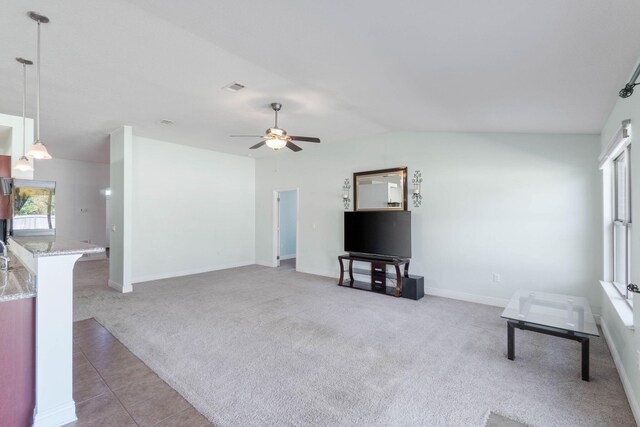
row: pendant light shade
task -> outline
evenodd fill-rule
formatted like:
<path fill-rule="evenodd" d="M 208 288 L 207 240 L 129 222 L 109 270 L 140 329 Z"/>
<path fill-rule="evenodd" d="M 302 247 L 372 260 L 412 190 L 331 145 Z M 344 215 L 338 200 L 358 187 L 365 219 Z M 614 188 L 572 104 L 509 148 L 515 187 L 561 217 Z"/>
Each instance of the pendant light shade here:
<path fill-rule="evenodd" d="M 14 167 L 14 169 L 19 171 L 26 172 L 34 170 L 30 163 L 28 158 L 25 156 L 21 156 L 20 158 Z"/>
<path fill-rule="evenodd" d="M 36 70 L 37 74 L 36 101 L 36 138 L 30 149 L 27 153 L 28 156 L 41 160 L 47 160 L 52 158 L 47 149 L 40 139 L 40 61 L 40 23 L 49 23 L 49 19 L 46 16 L 40 15 L 34 12 L 29 12 L 28 16 L 32 19 L 37 22 L 37 57 Z"/>
<path fill-rule="evenodd" d="M 49 153 L 45 145 L 38 140 L 33 143 L 30 149 L 27 153 L 27 155 L 35 159 L 42 160 L 48 160 L 53 158 Z"/>
<path fill-rule="evenodd" d="M 16 58 L 16 61 L 22 64 L 23 70 L 23 98 L 22 107 L 23 129 L 23 154 L 18 161 L 14 167 L 15 170 L 26 172 L 34 170 L 33 169 L 28 159 L 25 155 L 26 145 L 26 66 L 34 64 L 32 61 L 22 58 Z"/>

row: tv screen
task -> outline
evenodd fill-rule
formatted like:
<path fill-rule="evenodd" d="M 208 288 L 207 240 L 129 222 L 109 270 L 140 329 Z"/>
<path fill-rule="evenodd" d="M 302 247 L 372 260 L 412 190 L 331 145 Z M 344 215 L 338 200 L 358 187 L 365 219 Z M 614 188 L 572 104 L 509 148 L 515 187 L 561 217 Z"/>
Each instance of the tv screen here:
<path fill-rule="evenodd" d="M 381 255 L 390 257 L 411 258 L 411 211 L 364 211 L 362 212 L 344 212 L 344 250 L 349 253 L 360 254 Z"/>

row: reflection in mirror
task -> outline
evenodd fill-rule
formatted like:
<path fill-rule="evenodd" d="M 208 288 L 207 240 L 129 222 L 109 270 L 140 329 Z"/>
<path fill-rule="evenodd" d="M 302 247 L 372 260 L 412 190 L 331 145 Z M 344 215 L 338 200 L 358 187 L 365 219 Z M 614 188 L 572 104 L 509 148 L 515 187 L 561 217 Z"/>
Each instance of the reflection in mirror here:
<path fill-rule="evenodd" d="M 354 182 L 355 186 L 354 193 L 355 211 L 375 210 L 407 210 L 406 200 L 407 186 L 406 177 L 408 168 L 400 168 L 361 172 L 354 173 Z"/>

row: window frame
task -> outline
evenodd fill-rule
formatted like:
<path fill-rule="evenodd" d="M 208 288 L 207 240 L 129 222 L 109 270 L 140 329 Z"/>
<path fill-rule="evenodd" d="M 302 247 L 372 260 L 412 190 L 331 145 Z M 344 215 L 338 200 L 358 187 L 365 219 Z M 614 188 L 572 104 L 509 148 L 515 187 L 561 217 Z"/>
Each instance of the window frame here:
<path fill-rule="evenodd" d="M 612 266 L 612 283 L 616 289 L 624 299 L 626 303 L 633 307 L 633 293 L 628 290 L 626 286 L 630 283 L 631 273 L 631 232 L 632 222 L 631 177 L 631 143 L 629 142 L 623 146 L 619 153 L 611 160 L 612 210 L 611 233 L 613 248 L 611 260 Z M 621 177 L 619 170 L 619 166 L 622 160 L 625 168 L 623 177 L 624 181 L 623 196 L 625 199 L 624 208 L 624 212 L 619 212 L 621 191 L 619 181 Z M 624 254 L 618 254 L 617 232 L 622 226 L 625 238 L 625 245 Z M 623 280 L 617 277 L 619 256 L 623 256 L 625 263 L 625 271 Z"/>

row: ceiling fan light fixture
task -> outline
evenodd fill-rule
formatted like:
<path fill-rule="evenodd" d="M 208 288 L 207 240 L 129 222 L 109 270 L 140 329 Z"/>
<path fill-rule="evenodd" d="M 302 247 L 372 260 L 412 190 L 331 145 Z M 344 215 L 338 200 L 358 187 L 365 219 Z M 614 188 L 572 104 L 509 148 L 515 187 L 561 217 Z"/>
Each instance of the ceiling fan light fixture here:
<path fill-rule="evenodd" d="M 315 137 L 293 136 L 289 136 L 285 130 L 278 127 L 278 112 L 281 109 L 282 105 L 278 103 L 272 103 L 271 106 L 274 112 L 275 118 L 274 126 L 267 129 L 264 135 L 257 136 L 253 135 L 230 135 L 233 137 L 258 137 L 263 140 L 249 148 L 250 150 L 257 149 L 265 145 L 274 150 L 279 150 L 286 147 L 295 152 L 301 151 L 303 149 L 291 141 L 302 141 L 316 143 L 320 143 L 320 139 Z"/>
<path fill-rule="evenodd" d="M 25 172 L 32 171 L 33 169 L 30 163 L 28 158 L 25 156 L 21 156 L 19 160 L 15 163 L 14 169 L 20 171 Z"/>
<path fill-rule="evenodd" d="M 266 130 L 266 135 L 272 137 L 274 137 L 283 138 L 287 136 L 287 134 L 285 130 L 275 127 Z"/>
<path fill-rule="evenodd" d="M 275 150 L 277 150 L 281 149 L 285 147 L 287 143 L 287 140 L 276 137 L 272 137 L 266 140 L 266 145 L 271 148 Z"/>
<path fill-rule="evenodd" d="M 38 141 L 34 142 L 31 147 L 29 151 L 28 150 L 27 155 L 35 159 L 42 160 L 48 160 L 52 158 L 44 144 L 38 140 Z"/>

